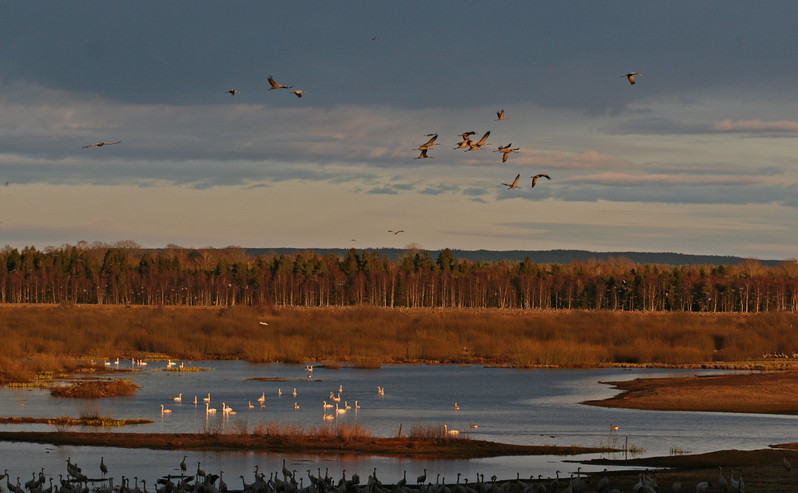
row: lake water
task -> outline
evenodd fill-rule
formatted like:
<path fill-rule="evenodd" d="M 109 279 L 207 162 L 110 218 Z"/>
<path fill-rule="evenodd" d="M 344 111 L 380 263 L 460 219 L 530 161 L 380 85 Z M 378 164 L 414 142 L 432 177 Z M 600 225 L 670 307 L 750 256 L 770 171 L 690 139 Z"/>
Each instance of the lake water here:
<path fill-rule="evenodd" d="M 696 453 L 725 449 L 759 449 L 794 438 L 798 417 L 749 414 L 640 411 L 583 406 L 580 401 L 610 397 L 617 391 L 599 382 L 637 378 L 716 373 L 712 371 L 637 369 L 511 369 L 468 366 L 386 365 L 379 369 L 317 368 L 310 374 L 304 365 L 258 365 L 237 361 L 201 361 L 182 364 L 210 369 L 198 372 L 165 372 L 165 362 L 150 362 L 138 372 L 123 375 L 142 386 L 136 396 L 92 401 L 54 398 L 45 390 L 0 389 L 0 416 L 50 417 L 100 413 L 118 418 L 152 418 L 153 424 L 111 429 L 124 432 L 200 432 L 206 429 L 237 429 L 271 423 L 322 426 L 335 424 L 322 420 L 324 399 L 331 404 L 330 392 L 353 408 L 336 420 L 361 425 L 375 435 L 394 436 L 401 428 L 405 435 L 414 426 L 447 426 L 475 439 L 531 445 L 623 446 L 625 439 L 645 456 L 668 455 L 674 450 Z M 568 461 L 596 457 L 526 456 L 459 461 L 337 455 L 293 454 L 240 451 L 169 451 L 40 445 L 0 442 L 0 466 L 25 482 L 39 469 L 56 478 L 66 472 L 65 462 L 69 457 L 91 477 L 98 477 L 101 455 L 118 483 L 121 475 L 146 479 L 151 486 L 156 478 L 174 473 L 184 455 L 192 474 L 200 461 L 205 472 L 222 471 L 230 488 L 241 488 L 240 474 L 251 483 L 255 465 L 267 473 L 280 470 L 283 461 L 306 477 L 306 469 L 339 478 L 343 470 L 367 478 L 374 468 L 383 483 L 394 483 L 406 471 L 410 482 L 427 469 L 429 481 L 439 476 L 452 483 L 459 472 L 474 482 L 477 473 L 507 478 L 536 476 L 553 477 L 556 470 L 567 476 L 579 465 Z M 46 425 L 0 425 L 2 431 L 54 430 Z M 202 398 L 209 394 L 218 414 L 207 416 Z M 223 402 L 237 413 L 226 418 L 221 412 Z M 130 360 L 121 362 L 118 368 L 131 368 Z M 161 404 L 173 412 L 161 415 Z M 264 408 L 256 399 L 265 394 Z M 182 392 L 182 404 L 172 400 Z M 200 405 L 192 404 L 196 395 Z"/>

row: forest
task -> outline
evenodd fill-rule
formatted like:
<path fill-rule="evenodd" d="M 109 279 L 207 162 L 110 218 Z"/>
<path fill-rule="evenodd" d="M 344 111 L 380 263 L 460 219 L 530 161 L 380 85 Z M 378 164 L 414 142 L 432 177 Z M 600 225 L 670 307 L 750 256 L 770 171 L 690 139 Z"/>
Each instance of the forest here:
<path fill-rule="evenodd" d="M 145 249 L 128 240 L 111 244 L 85 243 L 40 249 L 4 247 L 0 252 L 0 303 L 161 305 L 184 306 L 208 306 L 263 305 L 304 307 L 369 305 L 383 307 L 555 309 L 753 313 L 798 311 L 798 262 L 788 261 L 771 267 L 751 258 L 734 265 L 679 265 L 639 264 L 623 257 L 592 261 L 574 261 L 566 263 L 537 263 L 530 261 L 472 261 L 456 258 L 450 249 L 441 250 L 434 259 L 427 250 L 410 248 L 395 262 L 375 250 L 350 249 L 344 256 L 309 252 L 252 255 L 240 247 L 214 248 L 186 248 L 171 244 L 162 249 Z"/>

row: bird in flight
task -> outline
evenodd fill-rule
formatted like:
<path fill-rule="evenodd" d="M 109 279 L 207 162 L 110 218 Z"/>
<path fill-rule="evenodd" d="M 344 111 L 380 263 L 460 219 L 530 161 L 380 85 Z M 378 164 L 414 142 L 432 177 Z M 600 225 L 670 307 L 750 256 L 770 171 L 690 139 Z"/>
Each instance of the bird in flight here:
<path fill-rule="evenodd" d="M 272 76 L 268 76 L 268 81 L 271 87 L 270 86 L 269 90 L 285 88 L 291 88 L 294 86 L 289 86 L 280 84 L 276 82 L 275 81 Z"/>
<path fill-rule="evenodd" d="M 531 176 L 532 180 L 531 187 L 534 188 L 538 179 L 542 177 L 544 177 L 549 180 L 551 180 L 550 179 L 549 175 L 545 174 L 538 174 L 532 177 Z"/>
<path fill-rule="evenodd" d="M 506 119 L 505 114 L 505 110 L 503 109 L 499 111 L 497 111 L 497 121 Z"/>
<path fill-rule="evenodd" d="M 521 148 L 513 148 L 509 147 L 512 145 L 511 143 L 505 146 L 499 146 L 497 151 L 493 151 L 496 152 L 502 152 L 503 154 L 502 159 L 502 163 L 506 162 L 508 158 L 510 153 L 516 152 Z"/>
<path fill-rule="evenodd" d="M 515 178 L 512 184 L 503 183 L 501 184 L 508 187 L 508 191 L 510 189 L 516 189 L 520 187 L 518 187 L 518 183 L 520 176 L 520 172 Z"/>
<path fill-rule="evenodd" d="M 400 233 L 404 232 L 404 230 L 388 230 L 388 232 L 393 233 L 395 235 L 399 234 Z"/>
<path fill-rule="evenodd" d="M 118 142 L 100 142 L 81 147 L 83 148 L 87 148 L 97 146 L 97 147 L 101 147 L 105 145 L 113 145 L 121 143 L 121 141 L 116 141 Z"/>
<path fill-rule="evenodd" d="M 635 78 L 636 76 L 640 76 L 644 75 L 636 72 L 631 72 L 629 73 L 620 77 L 626 77 L 631 85 L 635 84 Z"/>
<path fill-rule="evenodd" d="M 296 90 L 291 93 L 295 94 L 298 98 L 301 98 L 304 92 L 303 90 Z"/>
<path fill-rule="evenodd" d="M 470 147 L 473 142 L 470 138 L 470 136 L 476 133 L 475 131 L 470 131 L 462 134 L 461 133 L 462 141 L 456 144 L 458 145 L 453 149 L 457 149 L 466 148 Z"/>
<path fill-rule="evenodd" d="M 232 89 L 227 91 L 225 91 L 233 96 L 235 96 L 235 94 L 241 92 L 235 89 Z"/>
<path fill-rule="evenodd" d="M 472 142 L 469 147 L 466 151 L 466 152 L 475 150 L 482 149 L 482 146 L 489 145 L 486 141 L 489 135 L 490 135 L 490 131 L 487 131 L 478 142 Z"/>
<path fill-rule="evenodd" d="M 422 151 L 426 150 L 435 145 L 440 145 L 437 143 L 435 143 L 435 141 L 438 137 L 438 133 L 430 133 L 432 134 L 427 134 L 428 137 L 431 137 L 428 141 L 417 148 L 414 149 L 418 150 L 422 150 Z"/>
<path fill-rule="evenodd" d="M 425 147 L 420 149 L 420 155 L 414 159 L 418 159 L 435 158 L 427 155 L 428 150 L 429 149 Z"/>

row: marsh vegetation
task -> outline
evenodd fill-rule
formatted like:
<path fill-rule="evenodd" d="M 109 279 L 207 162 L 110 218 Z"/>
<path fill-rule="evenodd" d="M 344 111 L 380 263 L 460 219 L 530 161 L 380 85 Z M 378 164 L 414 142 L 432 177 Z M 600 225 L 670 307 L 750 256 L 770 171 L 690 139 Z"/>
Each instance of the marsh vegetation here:
<path fill-rule="evenodd" d="M 100 360 L 117 356 L 143 358 L 166 355 L 187 360 L 218 359 L 239 359 L 257 363 L 331 362 L 327 367 L 341 364 L 373 369 L 384 363 L 415 363 L 419 362 L 504 365 L 518 367 L 586 367 L 616 365 L 684 366 L 759 368 L 789 367 L 798 360 L 790 357 L 798 348 L 794 334 L 798 313 L 721 314 L 663 313 L 605 311 L 561 311 L 437 309 L 395 309 L 366 306 L 309 309 L 241 306 L 221 308 L 193 307 L 161 307 L 0 305 L 0 333 L 6 353 L 20 357 L 0 356 L 0 373 L 6 381 L 33 381 L 42 372 L 103 372 L 107 368 L 79 357 L 93 357 Z M 786 356 L 763 361 L 763 354 Z M 257 323 L 268 319 L 268 327 Z"/>

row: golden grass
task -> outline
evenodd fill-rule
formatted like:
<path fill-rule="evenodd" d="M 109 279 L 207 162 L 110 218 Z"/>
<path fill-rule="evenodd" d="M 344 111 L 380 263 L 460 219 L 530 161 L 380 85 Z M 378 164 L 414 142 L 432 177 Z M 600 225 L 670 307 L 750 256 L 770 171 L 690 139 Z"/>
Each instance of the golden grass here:
<path fill-rule="evenodd" d="M 271 422 L 267 423 L 262 422 L 251 427 L 244 421 L 236 421 L 231 425 L 231 429 L 223 433 L 219 428 L 203 428 L 203 433 L 247 436 L 250 435 L 264 437 L 300 439 L 312 440 L 317 439 L 337 439 L 343 441 L 361 440 L 374 437 L 368 429 L 358 424 L 339 423 L 315 426 L 303 426 L 291 424 Z"/>
<path fill-rule="evenodd" d="M 761 360 L 763 353 L 788 353 L 798 351 L 793 327 L 798 326 L 798 313 L 706 314 L 671 312 L 572 311 L 488 309 L 406 309 L 365 306 L 322 308 L 285 308 L 240 306 L 223 308 L 193 307 L 47 306 L 25 305 L 21 306 L 0 306 L 0 334 L 8 354 L 17 354 L 29 358 L 30 362 L 0 356 L 0 379 L 7 381 L 31 381 L 40 370 L 59 371 L 80 365 L 68 355 L 90 355 L 96 358 L 128 357 L 142 358 L 155 353 L 181 359 L 242 359 L 258 363 L 323 363 L 326 368 L 343 365 L 374 369 L 385 363 L 425 362 L 495 364 L 522 367 L 580 367 L 618 365 L 689 366 Z"/>
<path fill-rule="evenodd" d="M 134 419 L 118 419 L 108 416 L 101 416 L 97 415 L 89 416 L 82 415 L 78 418 L 74 418 L 67 416 L 51 418 L 13 417 L 6 416 L 0 418 L 0 423 L 5 424 L 20 424 L 43 423 L 57 427 L 76 426 L 103 427 L 118 427 L 130 425 L 145 424 L 153 423 L 153 419 L 146 419 L 142 418 Z"/>

